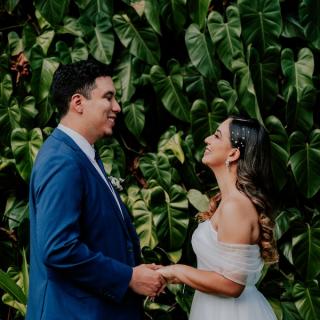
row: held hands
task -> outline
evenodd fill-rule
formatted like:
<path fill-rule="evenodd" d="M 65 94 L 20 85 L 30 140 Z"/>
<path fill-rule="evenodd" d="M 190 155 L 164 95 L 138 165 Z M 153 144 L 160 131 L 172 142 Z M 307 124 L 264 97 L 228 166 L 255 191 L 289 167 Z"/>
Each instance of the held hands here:
<path fill-rule="evenodd" d="M 161 274 L 156 271 L 159 267 L 159 266 L 152 264 L 143 264 L 133 268 L 132 277 L 129 286 L 132 290 L 139 294 L 147 296 L 154 297 L 164 290 L 166 283 L 164 279 Z"/>
<path fill-rule="evenodd" d="M 178 277 L 179 271 L 179 265 L 168 265 L 170 266 L 161 267 L 157 269 L 157 272 L 161 274 L 164 279 L 165 279 L 167 283 L 176 284 L 182 283 L 181 282 Z"/>

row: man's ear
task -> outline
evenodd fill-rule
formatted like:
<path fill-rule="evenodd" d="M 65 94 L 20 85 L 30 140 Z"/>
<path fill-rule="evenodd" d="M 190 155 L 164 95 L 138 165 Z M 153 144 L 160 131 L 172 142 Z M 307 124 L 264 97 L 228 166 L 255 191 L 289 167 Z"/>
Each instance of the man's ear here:
<path fill-rule="evenodd" d="M 75 112 L 82 114 L 83 112 L 83 96 L 81 94 L 77 93 L 73 95 L 72 95 L 70 103 L 70 109 Z"/>
<path fill-rule="evenodd" d="M 229 162 L 236 162 L 240 157 L 240 152 L 239 148 L 232 148 L 230 152 L 229 153 L 228 158 Z"/>

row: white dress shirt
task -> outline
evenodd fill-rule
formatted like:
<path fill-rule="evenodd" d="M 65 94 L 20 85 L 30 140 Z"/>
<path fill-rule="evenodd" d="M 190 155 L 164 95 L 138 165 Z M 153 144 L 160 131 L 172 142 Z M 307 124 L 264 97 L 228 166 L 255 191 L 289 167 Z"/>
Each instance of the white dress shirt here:
<path fill-rule="evenodd" d="M 101 170 L 98 164 L 95 159 L 95 150 L 93 146 L 80 134 L 72 129 L 65 126 L 60 123 L 59 124 L 57 128 L 59 129 L 69 136 L 78 146 L 84 153 L 90 161 L 101 177 L 103 179 L 110 190 L 112 194 L 115 199 L 120 211 L 123 218 L 124 218 L 120 203 L 115 193 L 115 191 L 109 180 L 108 181 L 105 175 Z"/>

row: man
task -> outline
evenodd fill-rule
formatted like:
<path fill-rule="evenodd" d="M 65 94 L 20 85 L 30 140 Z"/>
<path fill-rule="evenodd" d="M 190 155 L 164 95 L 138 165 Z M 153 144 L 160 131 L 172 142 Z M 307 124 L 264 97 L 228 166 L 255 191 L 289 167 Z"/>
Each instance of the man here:
<path fill-rule="evenodd" d="M 120 198 L 111 185 L 101 164 L 101 160 L 96 157 L 93 145 L 98 139 L 112 134 L 117 115 L 121 110 L 115 98 L 115 89 L 107 66 L 97 62 L 88 60 L 61 66 L 55 72 L 52 85 L 52 96 L 61 118 L 60 123 L 43 145 L 39 152 L 33 168 L 30 184 L 30 220 L 31 232 L 30 285 L 27 315 L 27 320 L 72 320 L 76 319 L 95 320 L 133 320 L 142 318 L 141 295 L 155 296 L 163 284 L 163 280 L 152 265 L 139 265 L 140 257 L 139 241 L 127 211 Z"/>

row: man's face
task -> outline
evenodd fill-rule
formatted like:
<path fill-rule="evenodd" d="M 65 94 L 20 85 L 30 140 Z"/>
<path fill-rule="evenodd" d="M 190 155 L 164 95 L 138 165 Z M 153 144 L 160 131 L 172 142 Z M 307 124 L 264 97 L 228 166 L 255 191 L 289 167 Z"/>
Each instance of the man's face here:
<path fill-rule="evenodd" d="M 113 82 L 111 77 L 100 77 L 95 80 L 96 88 L 91 91 L 90 99 L 84 99 L 83 110 L 83 115 L 86 125 L 86 129 L 89 136 L 95 141 L 101 137 L 108 136 L 112 134 L 116 119 L 117 114 L 122 110 L 115 98 L 115 90 Z"/>

